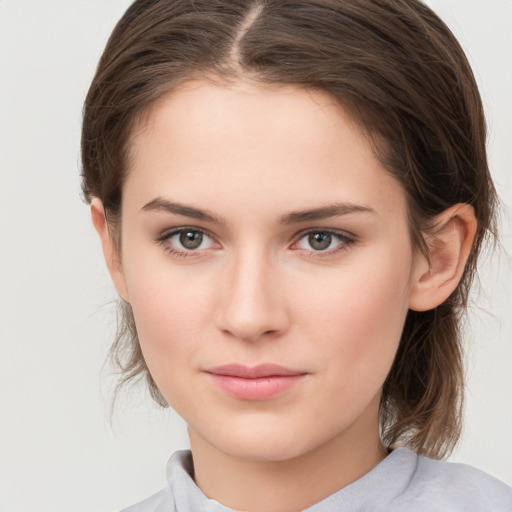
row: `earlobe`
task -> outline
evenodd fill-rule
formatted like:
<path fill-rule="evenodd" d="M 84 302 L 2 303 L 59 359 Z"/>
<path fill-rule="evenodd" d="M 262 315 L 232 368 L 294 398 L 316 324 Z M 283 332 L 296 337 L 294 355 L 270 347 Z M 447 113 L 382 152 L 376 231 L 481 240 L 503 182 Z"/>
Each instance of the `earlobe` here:
<path fill-rule="evenodd" d="M 434 233 L 426 238 L 429 255 L 428 260 L 423 257 L 417 261 L 414 273 L 409 305 L 410 309 L 417 311 L 425 311 L 435 308 L 447 299 L 457 287 L 461 278 L 473 245 L 477 228 L 477 222 L 473 207 L 466 204 L 457 204 L 441 213 L 435 220 Z"/>
<path fill-rule="evenodd" d="M 118 248 L 117 248 L 108 225 L 103 204 L 101 200 L 97 198 L 93 198 L 91 202 L 91 216 L 94 227 L 100 239 L 106 264 L 114 285 L 118 293 L 125 302 L 129 302 L 125 279 Z"/>

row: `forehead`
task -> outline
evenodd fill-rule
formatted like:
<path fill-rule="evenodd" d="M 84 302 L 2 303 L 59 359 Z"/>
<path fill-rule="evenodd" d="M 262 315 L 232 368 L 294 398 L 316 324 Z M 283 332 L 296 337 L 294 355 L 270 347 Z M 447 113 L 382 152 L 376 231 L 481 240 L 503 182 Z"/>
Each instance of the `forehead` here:
<path fill-rule="evenodd" d="M 344 201 L 363 204 L 388 210 L 405 209 L 404 194 L 399 183 L 386 172 L 375 156 L 366 137 L 342 107 L 327 93 L 303 89 L 290 85 L 262 85 L 245 82 L 223 85 L 202 81 L 191 81 L 169 94 L 154 106 L 132 137 L 130 167 L 124 191 L 142 207 L 144 203 L 167 193 L 173 198 L 200 203 L 206 208 L 214 210 L 225 205 L 247 207 L 247 200 L 259 200 L 266 210 L 280 215 L 285 207 L 299 209 Z"/>

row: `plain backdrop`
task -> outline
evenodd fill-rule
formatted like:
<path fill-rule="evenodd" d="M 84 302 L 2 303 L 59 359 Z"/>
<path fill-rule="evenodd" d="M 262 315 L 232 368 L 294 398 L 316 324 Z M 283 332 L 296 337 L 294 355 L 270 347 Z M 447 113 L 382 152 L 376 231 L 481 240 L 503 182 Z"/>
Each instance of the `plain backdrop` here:
<path fill-rule="evenodd" d="M 174 413 L 157 410 L 142 389 L 122 396 L 119 410 L 109 422 L 112 378 L 103 364 L 114 331 L 115 313 L 112 303 L 115 296 L 103 264 L 100 247 L 90 224 L 88 208 L 81 202 L 79 191 L 79 148 L 81 107 L 98 59 L 111 29 L 129 4 L 129 0 L 0 0 L 0 512 L 84 512 L 117 510 L 155 492 L 165 484 L 164 467 L 170 452 L 188 445 L 184 425 Z M 491 168 L 504 204 L 502 247 L 494 257 L 488 257 L 482 270 L 482 290 L 473 296 L 467 341 L 468 383 L 465 432 L 461 444 L 450 460 L 471 463 L 512 484 L 512 263 L 512 239 L 509 213 L 512 205 L 512 2 L 508 0 L 433 0 L 429 3 L 443 17 L 466 49 L 481 88 L 488 117 Z"/>

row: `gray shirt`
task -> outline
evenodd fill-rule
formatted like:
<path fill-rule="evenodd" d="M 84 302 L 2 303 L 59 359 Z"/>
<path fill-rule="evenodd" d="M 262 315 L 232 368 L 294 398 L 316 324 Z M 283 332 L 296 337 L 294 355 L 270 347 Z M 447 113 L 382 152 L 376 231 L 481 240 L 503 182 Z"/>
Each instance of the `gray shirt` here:
<path fill-rule="evenodd" d="M 512 511 L 512 488 L 483 472 L 467 465 L 437 461 L 418 455 L 405 448 L 398 448 L 372 470 L 356 481 L 305 510 L 309 512 L 423 512 L 453 512 L 457 511 L 472 512 L 503 512 Z M 233 512 L 233 510 L 205 496 L 195 483 L 191 476 L 193 467 L 190 451 L 179 451 L 170 458 L 167 467 L 168 486 L 159 492 L 145 500 L 124 510 L 123 512 Z"/>

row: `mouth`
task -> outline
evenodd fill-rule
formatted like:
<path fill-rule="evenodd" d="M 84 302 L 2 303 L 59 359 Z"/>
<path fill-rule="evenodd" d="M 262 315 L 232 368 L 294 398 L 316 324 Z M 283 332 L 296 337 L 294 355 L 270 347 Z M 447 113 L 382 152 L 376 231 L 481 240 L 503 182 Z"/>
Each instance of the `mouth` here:
<path fill-rule="evenodd" d="M 231 396 L 240 399 L 257 401 L 266 400 L 282 394 L 297 384 L 306 377 L 308 373 L 273 364 L 264 364 L 253 367 L 235 364 L 231 364 L 210 368 L 205 371 L 216 385 Z"/>

